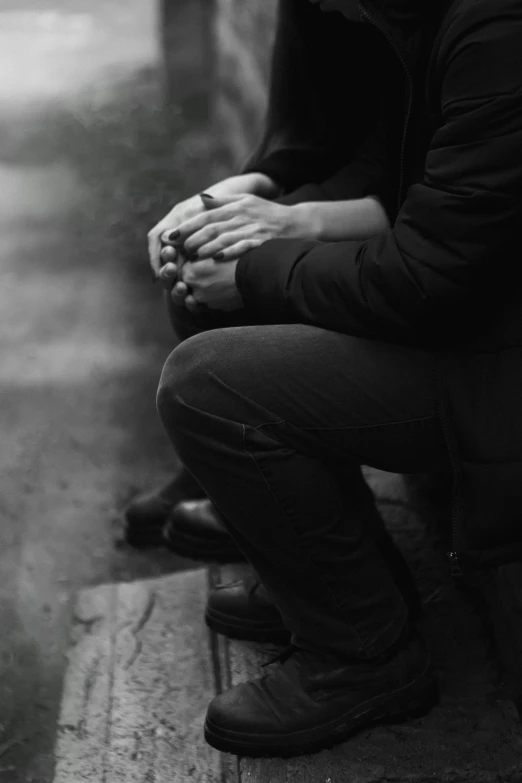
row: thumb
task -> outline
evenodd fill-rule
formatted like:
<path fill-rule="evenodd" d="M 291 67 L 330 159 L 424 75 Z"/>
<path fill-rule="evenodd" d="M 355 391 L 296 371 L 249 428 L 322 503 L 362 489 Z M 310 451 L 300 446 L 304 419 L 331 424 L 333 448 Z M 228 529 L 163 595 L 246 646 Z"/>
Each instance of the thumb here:
<path fill-rule="evenodd" d="M 207 210 L 216 209 L 239 200 L 244 197 L 244 194 L 238 194 L 223 196 L 213 196 L 207 193 L 200 193 L 199 195 L 204 205 Z"/>

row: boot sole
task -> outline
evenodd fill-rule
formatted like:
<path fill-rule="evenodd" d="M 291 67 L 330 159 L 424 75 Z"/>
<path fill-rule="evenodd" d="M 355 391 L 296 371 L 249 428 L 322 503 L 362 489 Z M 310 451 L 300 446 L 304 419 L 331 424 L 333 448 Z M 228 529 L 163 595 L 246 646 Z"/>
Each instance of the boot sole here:
<path fill-rule="evenodd" d="M 291 638 L 291 632 L 283 626 L 275 626 L 268 623 L 251 621 L 247 624 L 243 622 L 234 621 L 229 616 L 218 613 L 213 610 L 207 609 L 205 613 L 205 621 L 208 627 L 213 631 L 235 640 L 258 642 L 259 643 L 268 643 L 285 645 L 289 643 Z"/>
<path fill-rule="evenodd" d="M 199 561 L 210 563 L 225 563 L 246 562 L 246 559 L 242 553 L 226 535 L 221 538 L 213 539 L 193 536 L 177 528 L 175 540 L 171 540 L 166 530 L 163 531 L 163 544 L 172 552 L 180 556 Z"/>
<path fill-rule="evenodd" d="M 287 734 L 255 735 L 227 730 L 214 724 L 207 718 L 204 729 L 205 741 L 217 750 L 241 756 L 257 758 L 286 758 L 313 754 L 333 747 L 347 740 L 357 731 L 379 725 L 399 723 L 411 719 L 421 717 L 431 710 L 438 702 L 438 689 L 436 680 L 431 668 L 427 667 L 422 675 L 405 687 L 372 699 L 358 705 L 334 720 L 313 728 Z"/>
<path fill-rule="evenodd" d="M 221 563 L 246 562 L 246 559 L 241 552 L 228 541 L 217 540 L 213 541 L 188 535 L 178 530 L 176 540 L 172 542 L 164 531 L 164 524 L 153 526 L 149 526 L 143 530 L 137 530 L 127 525 L 124 536 L 126 543 L 137 549 L 142 549 L 166 547 L 175 554 L 192 560 L 213 563 Z"/>

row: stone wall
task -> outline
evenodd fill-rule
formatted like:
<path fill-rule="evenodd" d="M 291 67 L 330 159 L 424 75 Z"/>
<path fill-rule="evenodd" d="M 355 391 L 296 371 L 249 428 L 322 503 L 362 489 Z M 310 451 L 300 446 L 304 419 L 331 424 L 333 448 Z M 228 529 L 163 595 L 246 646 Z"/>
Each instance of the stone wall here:
<path fill-rule="evenodd" d="M 211 0 L 214 6 L 212 23 L 215 71 L 213 109 L 217 130 L 223 137 L 231 154 L 232 160 L 236 165 L 243 162 L 262 133 L 265 109 L 270 57 L 274 34 L 274 23 L 277 0 Z"/>

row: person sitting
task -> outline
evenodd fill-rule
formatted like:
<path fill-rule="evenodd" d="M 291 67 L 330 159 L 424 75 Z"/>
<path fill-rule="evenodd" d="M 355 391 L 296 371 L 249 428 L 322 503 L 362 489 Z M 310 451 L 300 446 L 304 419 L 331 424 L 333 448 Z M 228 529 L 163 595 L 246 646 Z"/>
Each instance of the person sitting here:
<path fill-rule="evenodd" d="M 165 362 L 156 400 L 165 429 L 183 465 L 216 508 L 232 541 L 254 568 L 292 642 L 272 671 L 214 697 L 208 709 L 204 736 L 213 747 L 244 756 L 293 756 L 332 746 L 360 728 L 426 711 L 436 699 L 436 682 L 429 656 L 377 534 L 380 525 L 374 499 L 359 470 L 362 464 L 400 473 L 452 471 L 454 482 L 450 562 L 455 573 L 522 558 L 521 502 L 522 426 L 518 413 L 522 368 L 522 282 L 517 250 L 522 209 L 522 6 L 515 0 L 334 0 L 281 0 L 265 150 L 246 173 L 262 186 L 256 195 L 211 192 L 203 210 L 151 237 L 153 263 L 170 292 L 172 318 L 185 338 Z M 355 141 L 367 148 L 359 177 L 332 176 L 332 187 L 349 182 L 383 225 L 372 237 L 346 236 L 350 194 L 332 204 L 327 177 L 339 169 L 340 153 Z M 307 189 L 297 204 L 271 203 L 272 181 L 286 193 Z M 255 592 L 242 600 L 252 621 L 264 605 Z M 185 263 L 171 263 L 181 246 Z M 210 595 L 209 608 L 215 616 L 216 596 Z M 158 250 L 160 238 L 172 245 Z"/>
<path fill-rule="evenodd" d="M 306 53 L 307 37 L 316 38 L 310 24 L 316 22 L 302 2 L 300 7 L 281 7 L 274 51 L 268 116 L 263 140 L 243 172 L 208 187 L 206 193 L 216 201 L 196 195 L 176 205 L 149 233 L 149 253 L 153 269 L 158 272 L 161 263 L 173 263 L 182 256 L 170 247 L 163 249 L 162 237 L 166 238 L 188 220 L 204 214 L 222 199 L 232 199 L 228 213 L 238 220 L 248 218 L 239 212 L 245 201 L 239 197 L 250 195 L 263 199 L 262 208 L 271 209 L 269 234 L 248 240 L 259 242 L 269 237 L 291 237 L 327 241 L 368 239 L 387 232 L 394 211 L 393 172 L 387 158 L 390 152 L 383 136 L 391 131 L 386 113 L 397 89 L 387 95 L 385 81 L 397 68 L 393 52 L 383 52 L 379 33 L 369 25 L 346 58 L 344 32 L 332 20 L 326 19 L 320 41 L 312 40 L 314 57 Z M 177 553 L 196 560 L 231 562 L 244 559 L 219 518 L 219 513 L 184 466 L 164 487 L 135 498 L 124 511 L 126 541 L 137 548 L 167 544 Z M 169 309 L 173 328 L 179 340 L 221 325 L 246 322 L 243 313 L 223 314 L 207 308 L 188 318 L 170 303 Z M 355 71 L 362 56 L 366 59 L 366 80 L 351 83 L 352 102 L 358 107 L 356 123 L 337 93 L 337 81 L 321 76 L 328 69 L 341 74 L 344 67 Z M 174 302 L 183 303 L 184 288 L 181 282 L 174 294 Z M 234 254 L 242 255 L 251 244 L 235 245 Z M 300 51 L 294 52 L 297 42 L 294 31 L 300 34 Z M 276 209 L 276 205 L 295 209 Z M 289 46 L 289 33 L 294 45 Z"/>

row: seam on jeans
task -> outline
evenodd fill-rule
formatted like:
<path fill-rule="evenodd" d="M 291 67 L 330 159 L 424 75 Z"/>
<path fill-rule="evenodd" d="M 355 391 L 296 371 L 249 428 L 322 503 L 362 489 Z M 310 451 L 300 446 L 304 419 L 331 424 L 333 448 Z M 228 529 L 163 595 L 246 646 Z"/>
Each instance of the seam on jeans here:
<path fill-rule="evenodd" d="M 353 425 L 334 427 L 300 427 L 299 429 L 306 431 L 328 431 L 361 430 L 374 429 L 420 422 L 433 420 L 437 420 L 437 415 L 435 412 L 434 414 L 416 418 L 399 420 L 388 422 L 364 425 Z"/>
<path fill-rule="evenodd" d="M 246 443 L 246 425 L 242 423 L 242 438 L 244 451 L 254 463 L 255 467 L 281 513 L 287 522 L 300 549 L 302 550 L 302 545 L 290 519 L 270 486 L 265 476 L 253 454 L 248 449 Z M 347 623 L 358 641 L 362 650 L 367 654 L 367 649 L 353 624 L 346 616 L 344 612 L 337 602 L 329 587 L 325 582 L 316 564 L 309 554 L 305 553 L 307 559 L 313 569 L 318 575 L 320 581 L 324 586 L 343 622 Z M 251 429 L 259 429 L 257 427 Z"/>
<path fill-rule="evenodd" d="M 271 426 L 276 425 L 291 423 L 286 420 L 287 419 L 281 419 L 283 420 L 264 422 L 254 426 L 250 425 L 247 426 L 249 426 L 253 429 L 257 430 L 262 428 Z M 295 425 L 290 425 L 293 426 L 297 426 Z"/>
<path fill-rule="evenodd" d="M 283 424 L 287 424 L 304 432 L 313 431 L 334 431 L 357 430 L 377 429 L 392 426 L 398 426 L 406 424 L 428 421 L 438 421 L 438 416 L 435 412 L 434 414 L 410 419 L 399 420 L 388 422 L 365 425 L 353 425 L 334 427 L 302 427 L 286 419 L 264 422 L 254 426 L 250 425 L 252 429 L 258 430 L 264 427 L 268 427 Z"/>

